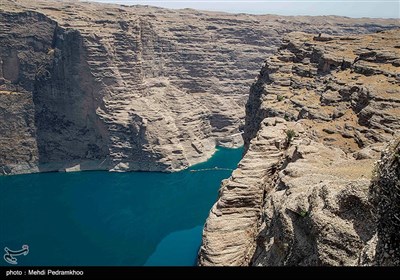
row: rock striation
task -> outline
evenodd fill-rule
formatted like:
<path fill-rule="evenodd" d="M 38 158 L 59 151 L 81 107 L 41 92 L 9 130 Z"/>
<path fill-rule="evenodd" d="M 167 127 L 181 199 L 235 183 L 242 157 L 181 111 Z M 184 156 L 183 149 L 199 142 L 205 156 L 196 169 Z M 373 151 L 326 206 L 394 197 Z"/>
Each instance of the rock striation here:
<path fill-rule="evenodd" d="M 268 15 L 238 15 L 190 10 L 171 10 L 145 6 L 127 6 L 71 1 L 53 1 L 3 0 L 0 9 L 0 174 L 13 174 L 46 171 L 106 170 L 119 171 L 135 170 L 158 171 L 176 171 L 206 159 L 214 152 L 216 144 L 235 148 L 243 143 L 240 133 L 243 129 L 244 111 L 248 88 L 263 60 L 261 55 L 274 52 L 287 32 L 299 30 L 315 34 L 367 33 L 399 27 L 399 23 L 394 19 L 355 19 L 336 17 L 287 17 Z M 358 63 L 359 71 L 374 72 L 371 59 L 389 59 L 388 54 L 370 55 L 365 51 L 359 54 L 366 57 Z M 363 110 L 365 121 L 381 127 L 380 120 Z M 358 133 L 357 141 L 371 142 L 370 138 L 384 136 Z M 313 108 L 304 106 L 303 114 L 314 114 Z M 298 70 L 307 76 L 308 65 Z M 326 102 L 335 102 L 334 97 L 326 96 Z M 360 92 L 360 105 L 366 97 Z M 394 61 L 393 67 L 399 63 Z"/>
<path fill-rule="evenodd" d="M 297 32 L 288 35 L 275 55 L 269 57 L 252 87 L 246 107 L 246 120 L 244 137 L 246 153 L 231 177 L 222 184 L 219 198 L 209 214 L 203 233 L 203 241 L 199 254 L 199 265 L 245 265 L 266 266 L 297 265 L 377 265 L 398 264 L 398 218 L 400 213 L 398 199 L 398 140 L 384 153 L 377 172 L 374 166 L 387 142 L 398 136 L 400 129 L 400 80 L 399 71 L 400 47 L 398 41 L 400 29 L 359 36 L 331 36 L 323 34 L 318 36 Z M 371 197 L 369 193 L 370 189 L 376 194 Z"/>

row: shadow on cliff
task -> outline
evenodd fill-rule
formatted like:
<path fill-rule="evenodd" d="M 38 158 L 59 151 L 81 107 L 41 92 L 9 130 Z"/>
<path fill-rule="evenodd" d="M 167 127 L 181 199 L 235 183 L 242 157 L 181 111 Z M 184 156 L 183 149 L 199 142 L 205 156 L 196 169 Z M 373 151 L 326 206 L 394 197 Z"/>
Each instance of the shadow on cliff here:
<path fill-rule="evenodd" d="M 94 79 L 87 64 L 87 59 L 83 45 L 83 40 L 79 32 L 75 30 L 67 30 L 60 27 L 55 23 L 50 27 L 54 28 L 53 37 L 47 53 L 36 70 L 33 97 L 35 112 L 35 120 L 39 167 L 39 171 L 55 171 L 78 164 L 84 161 L 100 161 L 106 158 L 108 152 L 107 145 L 107 129 L 96 113 L 96 108 L 102 106 L 102 97 L 95 95 L 100 95 L 101 87 Z M 88 169 L 101 169 L 94 166 Z"/>

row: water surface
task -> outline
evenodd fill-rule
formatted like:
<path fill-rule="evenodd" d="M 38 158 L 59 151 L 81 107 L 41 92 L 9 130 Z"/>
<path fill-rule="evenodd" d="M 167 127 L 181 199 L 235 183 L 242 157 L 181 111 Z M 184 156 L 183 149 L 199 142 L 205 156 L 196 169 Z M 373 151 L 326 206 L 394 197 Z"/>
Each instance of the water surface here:
<path fill-rule="evenodd" d="M 217 170 L 194 172 L 189 170 L 207 169 L 216 167 L 234 169 L 239 161 L 243 150 L 219 148 L 212 158 L 187 170 L 170 174 L 154 172 L 141 172 L 119 173 L 101 172 L 49 173 L 11 176 L 0 176 L 0 248 L 21 249 L 22 245 L 29 245 L 29 255 L 17 257 L 19 265 L 103 265 L 107 266 L 126 265 L 194 265 L 201 241 L 202 227 L 210 209 L 216 199 L 221 180 L 230 176 L 231 170 Z M 8 265 L 2 258 L 1 265 Z"/>

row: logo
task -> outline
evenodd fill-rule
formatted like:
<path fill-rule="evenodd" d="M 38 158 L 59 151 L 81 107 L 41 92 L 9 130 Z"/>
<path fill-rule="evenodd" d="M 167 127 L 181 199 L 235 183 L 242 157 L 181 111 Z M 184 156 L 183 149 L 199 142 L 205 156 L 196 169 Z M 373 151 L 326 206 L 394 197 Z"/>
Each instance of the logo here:
<path fill-rule="evenodd" d="M 7 263 L 15 265 L 17 264 L 17 258 L 14 257 L 22 255 L 26 256 L 29 252 L 29 246 L 27 245 L 23 245 L 21 250 L 14 251 L 9 249 L 10 248 L 6 247 L 4 249 L 6 253 L 5 253 L 3 258 Z"/>

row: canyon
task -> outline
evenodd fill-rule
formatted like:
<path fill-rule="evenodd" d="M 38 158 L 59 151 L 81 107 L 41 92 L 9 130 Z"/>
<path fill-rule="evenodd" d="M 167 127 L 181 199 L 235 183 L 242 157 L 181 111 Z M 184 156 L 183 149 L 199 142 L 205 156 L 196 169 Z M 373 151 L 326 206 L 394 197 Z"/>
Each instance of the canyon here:
<path fill-rule="evenodd" d="M 334 16 L 320 17 L 234 14 L 186 9 L 173 10 L 147 6 L 128 6 L 76 1 L 38 0 L 3 0 L 0 9 L 0 175 L 58 171 L 106 170 L 111 171 L 179 171 L 210 158 L 217 146 L 244 147 L 243 157 L 230 177 L 222 182 L 218 197 L 204 226 L 202 243 L 198 256 L 198 264 L 203 266 L 360 265 L 400 265 L 399 227 L 400 125 L 400 25 L 398 19 L 358 19 Z"/>
<path fill-rule="evenodd" d="M 106 170 L 115 171 L 177 171 L 207 159 L 213 154 L 216 145 L 231 147 L 241 146 L 245 115 L 244 109 L 248 94 L 248 90 L 265 58 L 277 49 L 284 35 L 292 31 L 303 31 L 313 34 L 350 34 L 375 32 L 398 27 L 399 23 L 394 19 L 354 19 L 334 16 L 324 17 L 288 17 L 269 15 L 251 15 L 196 11 L 191 9 L 171 10 L 147 6 L 126 6 L 74 1 L 51 1 L 3 0 L 0 10 L 0 174 L 15 174 L 52 171 Z"/>

